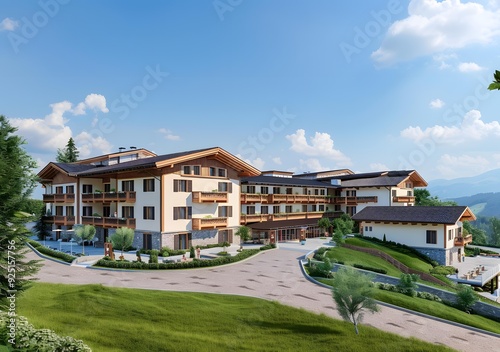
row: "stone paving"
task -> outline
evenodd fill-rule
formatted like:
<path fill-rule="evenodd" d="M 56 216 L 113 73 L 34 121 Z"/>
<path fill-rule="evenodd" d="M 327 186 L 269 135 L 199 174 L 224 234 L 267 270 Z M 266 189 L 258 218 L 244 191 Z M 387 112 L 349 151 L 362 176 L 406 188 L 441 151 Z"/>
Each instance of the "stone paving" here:
<path fill-rule="evenodd" d="M 78 284 L 99 283 L 110 286 L 188 292 L 201 292 L 249 296 L 277 301 L 281 303 L 338 318 L 339 316 L 335 309 L 330 290 L 308 281 L 303 275 L 298 261 L 305 253 L 322 245 L 329 245 L 328 241 L 318 239 L 308 240 L 305 246 L 295 242 L 280 244 L 278 249 L 263 252 L 244 261 L 219 267 L 183 270 L 159 271 L 112 271 L 62 265 L 49 260 L 44 260 L 44 265 L 37 276 L 43 282 Z M 446 345 L 460 351 L 493 351 L 500 343 L 500 338 L 485 333 L 393 308 L 382 306 L 379 313 L 366 315 L 360 329 L 362 334 L 362 325 L 368 325 L 406 337 L 413 337 L 433 343 Z M 30 253 L 30 257 L 36 257 L 35 253 Z M 259 310 L 258 305 L 253 308 Z"/>

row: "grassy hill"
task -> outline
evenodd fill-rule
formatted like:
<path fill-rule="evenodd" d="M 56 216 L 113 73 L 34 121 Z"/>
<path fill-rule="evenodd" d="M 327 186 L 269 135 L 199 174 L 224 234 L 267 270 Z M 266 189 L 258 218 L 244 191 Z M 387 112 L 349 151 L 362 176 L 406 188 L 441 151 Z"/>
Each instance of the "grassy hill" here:
<path fill-rule="evenodd" d="M 354 352 L 361 351 L 452 351 L 449 348 L 384 332 L 364 325 L 360 326 L 360 335 L 355 335 L 352 324 L 266 300 L 238 296 L 116 288 L 111 288 L 98 285 L 70 285 L 37 283 L 18 300 L 18 314 L 26 316 L 36 328 L 49 328 L 61 335 L 68 335 L 82 340 L 97 352 L 135 351 L 328 351 L 333 350 Z"/>
<path fill-rule="evenodd" d="M 491 217 L 491 216 L 500 217 L 500 192 L 482 193 L 464 197 L 450 199 L 461 205 L 469 206 L 476 215 Z"/>

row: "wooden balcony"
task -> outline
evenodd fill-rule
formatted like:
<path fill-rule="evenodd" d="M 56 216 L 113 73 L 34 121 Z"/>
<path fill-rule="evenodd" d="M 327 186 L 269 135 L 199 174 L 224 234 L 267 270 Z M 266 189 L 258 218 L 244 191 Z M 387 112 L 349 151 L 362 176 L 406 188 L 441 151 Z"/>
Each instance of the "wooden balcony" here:
<path fill-rule="evenodd" d="M 268 221 L 272 219 L 272 214 L 242 214 L 240 218 L 240 224 L 244 224 L 251 223 L 259 222 Z"/>
<path fill-rule="evenodd" d="M 94 193 L 82 194 L 82 202 L 94 202 L 103 203 L 120 202 L 135 203 L 136 199 L 136 191 L 126 191 L 124 192 L 110 192 Z"/>
<path fill-rule="evenodd" d="M 332 199 L 326 196 L 316 195 L 282 194 L 269 194 L 268 197 L 268 202 L 271 203 L 330 203 Z"/>
<path fill-rule="evenodd" d="M 75 216 L 72 216 L 54 215 L 52 216 L 44 216 L 42 220 L 46 223 L 64 226 L 73 225 L 75 224 Z"/>
<path fill-rule="evenodd" d="M 413 196 L 397 196 L 393 197 L 393 202 L 398 203 L 414 203 L 415 201 L 415 197 Z"/>
<path fill-rule="evenodd" d="M 469 235 L 457 237 L 455 237 L 454 241 L 454 245 L 457 246 L 463 246 L 472 242 L 472 236 L 470 233 Z"/>
<path fill-rule="evenodd" d="M 309 219 L 319 219 L 323 217 L 334 218 L 340 216 L 344 212 L 296 212 L 292 213 L 266 214 L 242 214 L 240 218 L 240 224 L 243 225 L 250 223 L 260 222 L 267 221 L 292 220 Z"/>
<path fill-rule="evenodd" d="M 269 195 L 265 194 L 258 194 L 242 193 L 240 197 L 240 201 L 244 204 L 249 203 L 268 203 Z"/>
<path fill-rule="evenodd" d="M 75 194 L 73 193 L 58 193 L 54 194 L 43 194 L 43 202 L 46 203 L 74 203 L 75 201 Z"/>
<path fill-rule="evenodd" d="M 92 225 L 97 227 L 108 228 L 115 228 L 126 227 L 134 229 L 136 228 L 136 218 L 128 218 L 106 217 L 82 216 L 82 225 Z"/>
<path fill-rule="evenodd" d="M 331 203 L 333 204 L 342 205 L 356 205 L 360 203 L 377 203 L 378 201 L 378 197 L 376 196 L 361 196 L 359 197 L 353 196 L 351 197 L 333 197 Z"/>
<path fill-rule="evenodd" d="M 227 227 L 227 218 L 225 217 L 219 217 L 215 218 L 193 218 L 192 221 L 192 230 L 199 230 L 210 229 L 223 228 Z"/>
<path fill-rule="evenodd" d="M 192 202 L 195 203 L 226 203 L 228 200 L 228 196 L 227 192 L 211 192 L 193 191 L 192 194 Z"/>

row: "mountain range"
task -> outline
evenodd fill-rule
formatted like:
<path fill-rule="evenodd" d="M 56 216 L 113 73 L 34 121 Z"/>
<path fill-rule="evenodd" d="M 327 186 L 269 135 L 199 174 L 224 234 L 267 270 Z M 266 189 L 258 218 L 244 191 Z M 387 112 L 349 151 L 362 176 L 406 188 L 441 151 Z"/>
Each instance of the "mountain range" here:
<path fill-rule="evenodd" d="M 495 169 L 485 173 L 471 177 L 466 177 L 448 180 L 440 179 L 429 181 L 428 189 L 432 196 L 436 196 L 442 200 L 452 200 L 456 202 L 460 205 L 464 205 L 469 206 L 476 215 L 487 216 L 493 216 L 500 217 L 500 169 Z"/>

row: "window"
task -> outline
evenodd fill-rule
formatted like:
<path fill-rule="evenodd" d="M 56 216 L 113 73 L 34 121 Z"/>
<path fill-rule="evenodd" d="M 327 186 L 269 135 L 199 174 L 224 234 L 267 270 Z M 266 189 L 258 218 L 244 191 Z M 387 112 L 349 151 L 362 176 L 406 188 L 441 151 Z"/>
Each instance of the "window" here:
<path fill-rule="evenodd" d="M 183 166 L 182 171 L 182 173 L 187 175 L 191 174 L 191 166 Z"/>
<path fill-rule="evenodd" d="M 74 207 L 72 206 L 66 206 L 66 216 L 74 216 Z"/>
<path fill-rule="evenodd" d="M 82 215 L 85 216 L 92 216 L 92 206 L 83 206 L 82 209 Z"/>
<path fill-rule="evenodd" d="M 321 189 L 320 191 L 320 195 L 324 195 L 322 196 L 326 195 L 326 190 L 325 189 Z"/>
<path fill-rule="evenodd" d="M 191 192 L 192 190 L 192 180 L 174 180 L 174 192 Z"/>
<path fill-rule="evenodd" d="M 346 208 L 346 212 L 349 216 L 353 217 L 352 216 L 356 214 L 356 207 L 354 206 L 347 206 Z"/>
<path fill-rule="evenodd" d="M 325 210 L 325 206 L 323 205 L 319 205 L 318 207 L 318 211 L 324 212 Z"/>
<path fill-rule="evenodd" d="M 196 175 L 201 175 L 201 167 L 197 165 L 195 166 L 193 166 L 193 174 Z"/>
<path fill-rule="evenodd" d="M 437 244 L 437 231 L 435 230 L 427 230 L 426 233 L 426 243 L 429 244 Z"/>
<path fill-rule="evenodd" d="M 93 186 L 90 184 L 83 184 L 82 187 L 82 193 L 93 193 Z M 62 194 L 62 189 L 61 192 Z M 56 189 L 57 191 L 57 188 Z"/>
<path fill-rule="evenodd" d="M 226 173 L 226 169 L 220 168 L 218 170 L 218 176 L 221 177 L 226 177 L 227 171 Z"/>
<path fill-rule="evenodd" d="M 311 205 L 311 210 L 312 212 L 316 212 L 317 210 L 317 208 L 315 204 Z"/>
<path fill-rule="evenodd" d="M 253 194 L 257 193 L 256 192 L 255 186 L 247 186 L 247 193 Z"/>
<path fill-rule="evenodd" d="M 280 191 L 280 187 L 273 187 L 273 194 L 278 194 L 282 193 Z"/>
<path fill-rule="evenodd" d="M 261 206 L 261 214 L 268 214 L 268 206 Z"/>
<path fill-rule="evenodd" d="M 392 190 L 392 196 L 395 197 L 397 196 L 397 190 Z"/>
<path fill-rule="evenodd" d="M 63 186 L 57 186 L 55 189 L 55 193 L 58 194 L 63 194 Z"/>
<path fill-rule="evenodd" d="M 252 215 L 255 214 L 255 206 L 247 206 L 247 210 L 246 214 L 248 215 Z"/>
<path fill-rule="evenodd" d="M 406 188 L 412 188 L 413 187 L 412 182 L 408 182 L 405 184 Z"/>
<path fill-rule="evenodd" d="M 452 240 L 454 237 L 454 231 L 453 229 L 449 229 L 448 232 L 448 240 Z"/>
<path fill-rule="evenodd" d="M 314 195 L 319 195 L 319 189 L 315 189 L 314 191 Z"/>
<path fill-rule="evenodd" d="M 154 220 L 155 218 L 155 208 L 152 206 L 144 206 L 143 209 L 143 219 L 148 220 Z"/>
<path fill-rule="evenodd" d="M 229 182 L 219 182 L 218 185 L 218 191 L 221 192 L 226 192 L 231 193 L 232 191 L 232 184 Z"/>
<path fill-rule="evenodd" d="M 273 207 L 273 213 L 276 214 L 280 213 L 280 206 L 278 205 L 274 206 Z"/>
<path fill-rule="evenodd" d="M 111 184 L 107 183 L 108 184 L 104 184 L 104 192 L 108 192 L 107 193 L 111 192 Z"/>
<path fill-rule="evenodd" d="M 155 188 L 154 179 L 144 179 L 143 182 L 143 191 L 146 192 L 154 192 L 155 190 Z"/>
<path fill-rule="evenodd" d="M 188 249 L 191 247 L 192 243 L 192 237 L 191 233 L 186 233 L 184 234 L 180 234 L 176 236 L 174 236 L 178 239 L 176 240 L 174 245 L 175 249 Z"/>
<path fill-rule="evenodd" d="M 183 219 L 191 219 L 192 217 L 192 208 L 190 207 L 174 207 L 173 210 L 173 214 L 174 220 Z"/>
<path fill-rule="evenodd" d="M 122 209 L 122 218 L 134 218 L 134 207 L 132 206 L 123 206 Z"/>
<path fill-rule="evenodd" d="M 409 197 L 413 196 L 413 192 L 411 191 L 407 191 L 407 196 L 411 196 Z"/>
<path fill-rule="evenodd" d="M 261 194 L 269 194 L 269 187 L 265 186 L 261 186 Z"/>
<path fill-rule="evenodd" d="M 288 213 L 292 213 L 292 207 L 291 205 L 287 205 L 286 207 L 285 205 L 285 212 Z"/>
<path fill-rule="evenodd" d="M 66 193 L 70 194 L 74 193 L 74 186 L 72 185 L 70 186 L 66 186 Z"/>
<path fill-rule="evenodd" d="M 134 191 L 134 180 L 128 180 L 126 181 L 122 181 L 122 191 Z"/>
<path fill-rule="evenodd" d="M 63 207 L 61 206 L 56 206 L 55 209 L 55 215 L 59 215 L 62 216 L 63 214 Z"/>
<path fill-rule="evenodd" d="M 218 217 L 232 217 L 232 206 L 220 206 L 218 209 Z"/>
<path fill-rule="evenodd" d="M 291 188 L 286 188 L 286 194 L 290 194 L 289 195 L 293 194 L 293 189 Z"/>
<path fill-rule="evenodd" d="M 346 192 L 346 196 L 349 197 L 356 197 L 356 190 L 347 190 Z"/>
<path fill-rule="evenodd" d="M 212 167 L 210 167 L 209 170 L 209 175 L 211 176 L 215 176 L 213 177 L 217 176 L 216 168 Z"/>
<path fill-rule="evenodd" d="M 103 206 L 103 217 L 111 217 L 111 207 L 109 206 Z"/>

